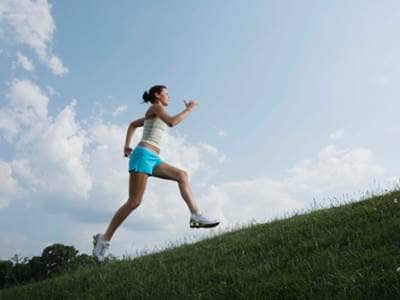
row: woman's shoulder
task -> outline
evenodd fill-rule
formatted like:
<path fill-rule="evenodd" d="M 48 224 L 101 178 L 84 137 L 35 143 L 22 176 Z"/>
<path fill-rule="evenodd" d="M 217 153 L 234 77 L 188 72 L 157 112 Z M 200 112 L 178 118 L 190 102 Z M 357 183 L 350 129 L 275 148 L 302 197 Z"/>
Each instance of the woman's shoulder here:
<path fill-rule="evenodd" d="M 154 119 L 152 118 L 157 117 L 156 113 L 153 110 L 153 105 L 155 104 L 152 104 L 148 109 L 145 114 L 145 120 L 148 119 Z"/>
<path fill-rule="evenodd" d="M 152 104 L 148 109 L 146 112 L 145 117 L 145 119 L 151 118 L 150 119 L 155 117 L 159 118 L 158 115 L 160 112 L 160 110 L 164 112 L 166 112 L 165 108 L 162 105 L 158 104 Z"/>

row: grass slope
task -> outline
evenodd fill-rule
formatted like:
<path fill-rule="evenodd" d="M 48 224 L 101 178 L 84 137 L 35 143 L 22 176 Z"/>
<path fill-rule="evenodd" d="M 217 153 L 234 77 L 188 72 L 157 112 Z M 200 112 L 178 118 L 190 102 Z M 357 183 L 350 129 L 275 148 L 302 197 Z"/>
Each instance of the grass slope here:
<path fill-rule="evenodd" d="M 192 244 L 187 244 L 130 260 L 116 261 L 67 274 L 40 282 L 11 288 L 0 291 L 0 299 L 140 299 L 345 299 L 400 299 L 400 248 L 400 191 L 392 191 L 386 194 L 355 202 L 295 215 L 285 219 L 277 219 L 265 224 L 252 224 L 244 228 L 201 240 Z"/>

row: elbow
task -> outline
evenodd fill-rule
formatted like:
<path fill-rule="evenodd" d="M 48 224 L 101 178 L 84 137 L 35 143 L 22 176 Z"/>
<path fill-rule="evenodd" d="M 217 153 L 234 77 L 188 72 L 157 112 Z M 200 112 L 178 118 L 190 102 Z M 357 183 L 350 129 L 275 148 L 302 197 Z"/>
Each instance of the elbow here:
<path fill-rule="evenodd" d="M 129 124 L 128 130 L 129 130 L 133 131 L 137 129 L 135 128 L 138 128 L 137 124 L 133 122 Z"/>

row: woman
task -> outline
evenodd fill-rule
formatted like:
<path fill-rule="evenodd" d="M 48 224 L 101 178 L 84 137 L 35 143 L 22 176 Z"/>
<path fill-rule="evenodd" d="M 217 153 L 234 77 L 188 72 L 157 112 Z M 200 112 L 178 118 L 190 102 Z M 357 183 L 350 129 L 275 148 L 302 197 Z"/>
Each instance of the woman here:
<path fill-rule="evenodd" d="M 202 214 L 195 202 L 188 178 L 188 173 L 184 170 L 175 167 L 161 160 L 159 156 L 160 150 L 160 142 L 167 128 L 175 126 L 181 122 L 198 105 L 197 101 L 193 100 L 189 102 L 184 101 L 186 108 L 180 113 L 174 116 L 170 116 L 164 108 L 168 106 L 169 98 L 167 87 L 163 85 L 155 85 L 149 91 L 143 94 L 144 102 L 152 102 L 144 117 L 131 122 L 128 128 L 126 138 L 124 150 L 124 156 L 129 158 L 129 171 L 130 175 L 129 184 L 129 199 L 119 209 L 115 214 L 104 234 L 99 233 L 93 236 L 93 254 L 97 261 L 103 261 L 105 252 L 109 247 L 111 238 L 118 227 L 129 214 L 141 204 L 145 190 L 147 181 L 149 176 L 155 176 L 160 178 L 177 181 L 181 195 L 187 204 L 191 214 L 189 223 L 191 228 L 208 227 L 212 227 L 216 226 L 221 222 L 218 220 L 211 220 Z M 144 126 L 142 139 L 133 151 L 129 146 L 133 134 L 136 128 Z"/>

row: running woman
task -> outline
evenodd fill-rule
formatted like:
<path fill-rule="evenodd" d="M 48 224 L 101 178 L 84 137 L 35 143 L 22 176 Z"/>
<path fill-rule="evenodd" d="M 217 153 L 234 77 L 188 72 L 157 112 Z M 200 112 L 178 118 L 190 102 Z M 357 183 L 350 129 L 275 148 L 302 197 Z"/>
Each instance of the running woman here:
<path fill-rule="evenodd" d="M 104 234 L 98 233 L 93 236 L 93 249 L 92 253 L 98 262 L 103 261 L 105 252 L 109 249 L 111 238 L 118 227 L 131 212 L 139 206 L 143 198 L 147 182 L 149 176 L 154 176 L 164 179 L 176 181 L 179 187 L 180 193 L 187 205 L 191 213 L 189 223 L 191 228 L 196 228 L 203 227 L 208 228 L 216 226 L 221 222 L 217 219 L 210 219 L 201 212 L 198 207 L 194 198 L 188 178 L 188 173 L 184 170 L 175 167 L 161 160 L 159 156 L 160 150 L 160 142 L 168 127 L 173 127 L 180 123 L 199 104 L 194 100 L 188 102 L 184 101 L 186 108 L 181 112 L 174 116 L 169 115 L 166 109 L 169 102 L 169 97 L 167 87 L 163 85 L 155 85 L 143 94 L 144 103 L 151 102 L 151 105 L 146 112 L 144 117 L 131 122 L 128 128 L 124 148 L 124 156 L 129 158 L 128 170 L 130 174 L 129 183 L 129 198 L 118 210 L 113 217 L 105 233 Z M 143 135 L 141 140 L 132 152 L 130 142 L 135 129 L 143 126 Z"/>

